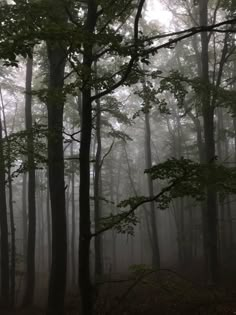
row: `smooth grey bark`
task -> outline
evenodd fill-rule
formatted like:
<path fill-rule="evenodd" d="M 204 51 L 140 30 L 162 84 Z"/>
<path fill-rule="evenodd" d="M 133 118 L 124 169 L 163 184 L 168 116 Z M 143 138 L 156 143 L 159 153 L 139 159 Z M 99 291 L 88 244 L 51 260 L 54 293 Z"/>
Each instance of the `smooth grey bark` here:
<path fill-rule="evenodd" d="M 102 148 L 101 137 L 101 111 L 100 100 L 97 100 L 96 111 L 96 145 L 97 143 L 96 151 L 94 169 L 94 214 L 95 228 L 95 232 L 99 231 L 100 227 L 101 211 L 102 211 L 101 206 L 102 206 L 101 199 L 102 194 L 101 165 L 101 152 Z M 94 239 L 95 245 L 95 276 L 100 276 L 103 274 L 102 253 L 102 238 L 100 234 Z"/>
<path fill-rule="evenodd" d="M 93 58 L 93 43 L 90 37 L 84 43 L 83 66 L 86 70 L 83 74 L 83 80 L 81 112 L 81 120 L 80 159 L 80 175 L 79 198 L 80 227 L 79 232 L 79 284 L 81 300 L 81 315 L 92 315 L 94 306 L 93 295 L 93 291 L 90 272 L 90 249 L 91 233 L 90 210 L 90 149 L 92 129 L 92 119 L 91 88 L 90 84 L 91 80 L 91 74 Z M 94 33 L 97 17 L 97 6 L 95 0 L 88 0 L 87 17 L 85 24 L 85 29 L 90 36 Z"/>
<path fill-rule="evenodd" d="M 35 251 L 36 229 L 36 212 L 35 189 L 35 170 L 34 153 L 32 115 L 32 84 L 33 62 L 32 58 L 28 57 L 26 67 L 26 85 L 25 108 L 25 125 L 27 133 L 27 148 L 28 156 L 27 154 L 28 176 L 28 226 L 27 249 L 27 254 L 26 277 L 26 286 L 23 301 L 23 305 L 28 305 L 32 304 L 34 299 L 35 281 Z"/>
<path fill-rule="evenodd" d="M 23 174 L 22 187 L 22 222 L 23 240 L 23 252 L 25 260 L 25 267 L 26 267 L 27 251 L 27 226 L 28 222 L 27 213 L 27 174 L 25 173 Z M 25 268 L 25 273 L 26 271 L 26 269 Z"/>
<path fill-rule="evenodd" d="M 230 242 L 228 242 L 228 223 L 227 216 L 228 212 L 225 203 L 225 198 L 222 198 L 222 196 L 218 195 L 219 207 L 220 220 L 219 229 L 219 240 L 221 259 L 223 261 L 229 257 L 227 257 L 228 255 L 229 249 L 228 247 Z M 223 113 L 222 108 L 217 108 L 217 129 L 217 154 L 218 160 L 222 163 L 225 157 L 225 154 L 227 158 L 227 153 L 224 149 L 226 141 L 227 141 L 226 137 L 224 133 L 224 124 Z"/>
<path fill-rule="evenodd" d="M 187 249 L 186 245 L 187 241 L 187 237 L 185 227 L 185 220 L 186 222 L 184 207 L 184 198 L 179 198 L 181 199 L 177 200 L 178 222 L 177 226 L 178 226 L 177 230 L 178 228 L 179 255 L 180 263 L 183 267 L 187 260 Z M 177 136 L 178 137 L 174 136 L 174 140 L 175 144 L 174 146 L 176 151 L 175 156 L 179 159 L 183 156 L 182 135 L 181 125 L 180 121 L 179 112 L 177 111 L 175 115 L 176 115 L 176 121 L 177 127 L 176 125 L 177 132 Z"/>
<path fill-rule="evenodd" d="M 11 305 L 14 306 L 15 304 L 15 289 L 16 283 L 15 279 L 16 259 L 16 253 L 15 234 L 15 226 L 14 217 L 13 198 L 12 180 L 11 177 L 11 169 L 9 165 L 8 167 L 8 171 L 9 199 L 9 205 L 10 219 L 10 223 L 11 243 L 11 251 L 10 270 L 10 289 Z"/>
<path fill-rule="evenodd" d="M 10 229 L 11 243 L 10 250 L 11 248 L 10 255 L 10 301 L 12 306 L 14 306 L 15 302 L 15 268 L 16 260 L 15 262 L 16 254 L 15 233 L 14 211 L 13 206 L 13 191 L 12 187 L 11 168 L 11 163 L 10 158 L 11 150 L 10 143 L 8 140 L 8 136 L 7 125 L 6 120 L 5 109 L 2 92 L 0 88 L 0 93 L 2 108 L 3 122 L 5 137 L 6 143 L 7 157 L 7 170 L 8 190 L 9 194 L 8 199 L 9 208 L 10 220 Z"/>
<path fill-rule="evenodd" d="M 115 195 L 114 186 L 114 179 L 113 160 L 114 159 L 113 155 L 111 151 L 111 156 L 109 165 L 110 179 L 110 198 L 112 210 L 113 215 L 116 215 L 116 210 L 114 206 L 114 202 L 115 198 L 114 193 Z M 113 228 L 111 232 L 112 244 L 112 272 L 115 273 L 117 269 L 117 251 L 116 232 Z"/>
<path fill-rule="evenodd" d="M 151 250 L 153 247 L 153 241 L 152 230 L 150 222 L 150 216 L 149 209 L 144 205 L 143 204 L 142 208 L 144 212 L 145 224 L 146 224 L 147 232 L 150 244 Z M 135 197 L 138 197 L 139 195 L 137 189 L 136 189 L 134 180 L 132 174 L 132 170 L 130 164 L 129 159 L 126 148 L 125 143 L 124 146 L 124 150 L 126 162 L 128 169 L 128 174 L 130 185 L 132 189 L 132 193 L 134 193 Z M 122 163 L 122 160 L 120 160 L 120 163 Z"/>
<path fill-rule="evenodd" d="M 40 229 L 39 234 L 41 246 L 40 247 L 41 268 L 40 270 L 45 270 L 45 252 L 44 248 L 45 242 L 45 226 L 44 221 L 45 223 L 44 216 L 44 201 L 43 203 L 44 197 L 44 193 L 42 183 L 43 183 L 41 174 L 40 172 L 38 177 L 39 181 L 38 192 L 39 201 L 38 202 L 38 219 L 40 222 Z"/>
<path fill-rule="evenodd" d="M 1 114 L 0 116 L 0 201 L 1 199 L 0 206 L 0 222 L 1 242 L 0 241 L 1 256 L 1 303 L 7 305 L 9 302 L 9 290 L 10 286 L 9 279 L 9 258 L 8 235 L 8 231 L 7 208 L 6 196 L 5 185 L 5 160 L 3 142 L 2 123 Z"/>
<path fill-rule="evenodd" d="M 75 245 L 75 240 L 76 224 L 75 219 L 76 221 L 75 200 L 75 168 L 74 163 L 72 160 L 72 165 L 71 184 L 71 282 L 73 287 L 75 287 L 77 283 L 76 278 L 76 264 Z M 72 141 L 71 148 L 71 156 L 73 156 L 73 143 Z"/>
<path fill-rule="evenodd" d="M 152 264 L 154 268 L 160 268 L 160 255 L 158 237 L 156 218 L 156 215 L 155 206 L 154 202 L 150 202 L 150 223 L 151 227 L 152 245 Z M 149 112 L 145 113 L 145 164 L 147 169 L 149 169 L 152 167 L 152 163 L 151 142 L 151 134 Z M 150 174 L 147 174 L 148 194 L 151 198 L 154 194 L 153 183 Z"/>
<path fill-rule="evenodd" d="M 215 158 L 214 122 L 214 105 L 212 107 L 209 88 L 209 67 L 208 44 L 208 32 L 201 32 L 201 78 L 205 88 L 202 92 L 202 107 L 204 126 L 205 152 L 205 162 L 210 165 L 214 164 Z M 218 250 L 217 245 L 218 241 L 217 224 L 218 221 L 217 216 L 217 197 L 213 187 L 207 186 L 206 191 L 207 195 L 206 200 L 206 212 L 204 220 L 206 221 L 204 231 L 204 240 L 206 248 L 205 258 L 206 262 L 207 274 L 206 274 L 208 282 L 212 283 L 216 283 L 218 279 Z M 207 26 L 208 22 L 208 1 L 200 0 L 199 3 L 200 25 L 203 26 Z"/>
<path fill-rule="evenodd" d="M 49 181 L 48 168 L 46 172 L 47 184 L 46 201 L 46 207 L 47 225 L 47 233 L 48 257 L 48 272 L 50 272 L 51 262 L 51 250 L 52 252 L 51 244 L 52 246 L 51 237 L 51 222 L 50 205 L 50 194 L 49 189 L 50 191 L 49 185 Z"/>

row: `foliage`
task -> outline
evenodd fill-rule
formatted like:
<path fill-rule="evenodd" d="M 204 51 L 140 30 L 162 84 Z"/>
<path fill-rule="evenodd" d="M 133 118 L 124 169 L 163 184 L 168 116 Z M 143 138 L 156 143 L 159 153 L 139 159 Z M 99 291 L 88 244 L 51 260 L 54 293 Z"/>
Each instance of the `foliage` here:
<path fill-rule="evenodd" d="M 169 114 L 169 110 L 167 108 L 167 103 L 165 99 L 160 97 L 159 95 L 163 93 L 160 90 L 160 88 L 158 89 L 155 88 L 154 83 L 148 80 L 147 80 L 141 79 L 142 87 L 138 87 L 138 89 L 133 93 L 139 96 L 142 100 L 141 107 L 141 109 L 134 114 L 132 118 L 135 118 L 139 116 L 141 112 L 144 113 L 148 113 L 153 106 L 158 106 L 159 109 L 161 113 L 164 113 Z"/>
<path fill-rule="evenodd" d="M 223 198 L 228 194 L 236 194 L 236 168 L 228 168 L 222 165 L 217 164 L 215 160 L 207 164 L 202 164 L 182 157 L 181 159 L 171 158 L 164 162 L 154 166 L 150 169 L 145 170 L 146 173 L 151 175 L 152 180 L 159 180 L 165 182 L 165 185 L 157 195 L 153 196 L 140 196 L 134 197 L 121 201 L 116 207 L 123 208 L 129 207 L 128 211 L 123 211 L 115 215 L 111 214 L 107 217 L 103 218 L 101 222 L 101 229 L 108 229 L 113 227 L 120 233 L 124 233 L 133 234 L 134 228 L 138 222 L 135 211 L 142 204 L 155 201 L 158 205 L 158 208 L 162 210 L 169 208 L 170 204 L 173 199 L 189 196 L 197 201 L 201 201 L 206 198 L 207 188 L 211 187 L 215 191 L 220 193 L 221 198 Z"/>
<path fill-rule="evenodd" d="M 144 275 L 145 274 L 150 274 L 150 272 L 154 272 L 154 269 L 150 268 L 151 267 L 145 264 L 134 264 L 129 267 L 129 270 L 136 276 L 134 277 L 139 277 Z"/>
<path fill-rule="evenodd" d="M 176 100 L 179 107 L 182 107 L 185 98 L 188 93 L 188 91 L 187 87 L 184 83 L 188 80 L 177 71 L 171 71 L 168 77 L 164 78 L 160 81 L 160 86 L 158 90 L 158 92 L 162 94 L 164 91 L 168 91 L 172 94 L 173 94 Z"/>
<path fill-rule="evenodd" d="M 161 208 L 169 205 L 164 203 L 170 201 L 174 198 L 189 196 L 197 200 L 201 200 L 205 198 L 206 190 L 207 187 L 213 187 L 215 191 L 227 194 L 232 193 L 236 193 L 236 184 L 235 175 L 236 169 L 226 167 L 213 161 L 206 164 L 202 164 L 182 157 L 181 159 L 172 158 L 158 165 L 154 166 L 151 169 L 144 171 L 150 174 L 152 179 L 154 180 L 158 179 L 164 181 L 168 180 L 168 184 L 176 183 L 169 192 L 169 197 L 166 196 L 163 204 L 161 203 Z"/>
<path fill-rule="evenodd" d="M 101 230 L 105 229 L 108 230 L 112 228 L 114 228 L 117 233 L 130 235 L 134 236 L 134 230 L 135 226 L 139 223 L 139 220 L 137 216 L 133 213 L 128 216 L 126 212 L 124 211 L 115 215 L 111 213 L 110 215 L 101 219 L 99 223 L 100 227 Z"/>
<path fill-rule="evenodd" d="M 29 135 L 29 131 L 21 131 L 13 133 L 8 137 L 3 139 L 3 145 L 5 160 L 6 168 L 10 166 L 14 169 L 11 175 L 12 178 L 16 177 L 20 174 L 25 172 L 30 168 L 25 157 L 28 153 L 27 140 Z M 34 168 L 40 168 L 40 165 L 47 163 L 46 150 L 45 136 L 47 133 L 47 128 L 43 125 L 35 124 L 30 132 L 33 136 L 34 148 Z"/>
<path fill-rule="evenodd" d="M 186 96 L 189 94 L 194 94 L 194 100 L 195 108 L 199 111 L 201 107 L 201 101 L 200 97 L 201 95 L 210 91 L 213 104 L 210 104 L 214 107 L 225 107 L 228 111 L 234 115 L 236 111 L 235 107 L 236 101 L 236 92 L 227 88 L 223 87 L 217 87 L 212 83 L 207 84 L 197 77 L 193 78 L 189 78 L 188 76 L 185 76 L 178 71 L 172 70 L 169 75 L 164 78 L 160 79 L 160 86 L 156 93 L 164 94 L 162 92 L 168 92 L 173 95 L 177 102 L 177 106 L 182 110 L 186 101 L 187 103 Z M 164 104 L 167 106 L 167 103 Z"/>

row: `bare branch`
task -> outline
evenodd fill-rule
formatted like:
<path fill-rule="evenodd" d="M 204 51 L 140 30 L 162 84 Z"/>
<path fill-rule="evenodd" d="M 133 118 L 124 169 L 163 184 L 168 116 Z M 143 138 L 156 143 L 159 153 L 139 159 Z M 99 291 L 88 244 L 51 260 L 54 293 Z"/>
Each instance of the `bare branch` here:
<path fill-rule="evenodd" d="M 105 159 L 110 153 L 114 145 L 115 142 L 114 139 L 108 150 L 104 155 L 102 158 L 101 162 L 99 166 L 99 169 L 101 169 Z"/>

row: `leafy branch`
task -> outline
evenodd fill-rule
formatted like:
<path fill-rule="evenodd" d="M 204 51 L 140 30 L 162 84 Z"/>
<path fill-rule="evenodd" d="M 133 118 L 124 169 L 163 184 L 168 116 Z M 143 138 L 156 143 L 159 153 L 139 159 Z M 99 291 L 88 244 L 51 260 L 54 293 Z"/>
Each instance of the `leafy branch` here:
<path fill-rule="evenodd" d="M 104 227 L 94 233 L 91 233 L 90 238 L 95 237 L 111 229 L 116 226 L 117 226 L 124 221 L 129 218 L 133 214 L 134 214 L 135 210 L 142 205 L 151 202 L 156 201 L 167 192 L 169 191 L 182 180 L 178 179 L 170 184 L 170 185 L 162 189 L 159 193 L 152 197 L 143 197 L 145 196 L 132 198 L 121 202 L 118 206 L 119 207 L 124 207 L 129 205 L 131 206 L 130 210 L 125 212 L 121 212 L 120 214 L 114 216 L 110 216 L 106 218 L 104 218 L 104 221 L 109 221 L 109 223 L 104 225 Z"/>
<path fill-rule="evenodd" d="M 91 233 L 90 238 L 95 237 L 108 230 L 114 228 L 120 233 L 126 233 L 133 234 L 133 227 L 139 222 L 135 214 L 136 209 L 142 205 L 152 202 L 158 202 L 158 208 L 163 210 L 169 207 L 171 201 L 176 198 L 188 196 L 198 201 L 204 200 L 206 196 L 206 187 L 210 186 L 216 191 L 220 193 L 222 197 L 230 193 L 236 194 L 236 182 L 235 177 L 236 169 L 225 167 L 222 165 L 215 163 L 200 164 L 189 159 L 182 158 L 180 159 L 172 158 L 164 162 L 154 166 L 151 169 L 145 170 L 145 173 L 150 173 L 152 180 L 158 179 L 162 181 L 168 181 L 169 184 L 158 193 L 152 197 L 144 196 L 136 196 L 120 202 L 116 207 L 123 208 L 129 207 L 129 211 L 123 211 L 115 215 L 112 214 L 106 217 L 101 220 L 101 227 L 96 233 Z"/>

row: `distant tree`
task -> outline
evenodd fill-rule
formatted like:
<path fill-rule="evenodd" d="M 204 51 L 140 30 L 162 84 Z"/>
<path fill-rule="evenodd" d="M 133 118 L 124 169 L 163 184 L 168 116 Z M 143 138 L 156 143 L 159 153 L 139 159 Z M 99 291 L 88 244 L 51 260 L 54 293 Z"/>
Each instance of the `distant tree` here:
<path fill-rule="evenodd" d="M 1 198 L 0 207 L 0 221 L 1 229 L 0 227 L 1 235 L 1 244 L 0 242 L 1 248 L 1 302 L 5 304 L 9 304 L 9 287 L 10 289 L 9 281 L 10 277 L 9 272 L 9 258 L 8 235 L 8 226 L 7 213 L 6 192 L 5 187 L 6 183 L 5 172 L 6 172 L 5 165 L 4 144 L 3 140 L 2 125 L 2 120 L 0 116 L 0 200 Z"/>

